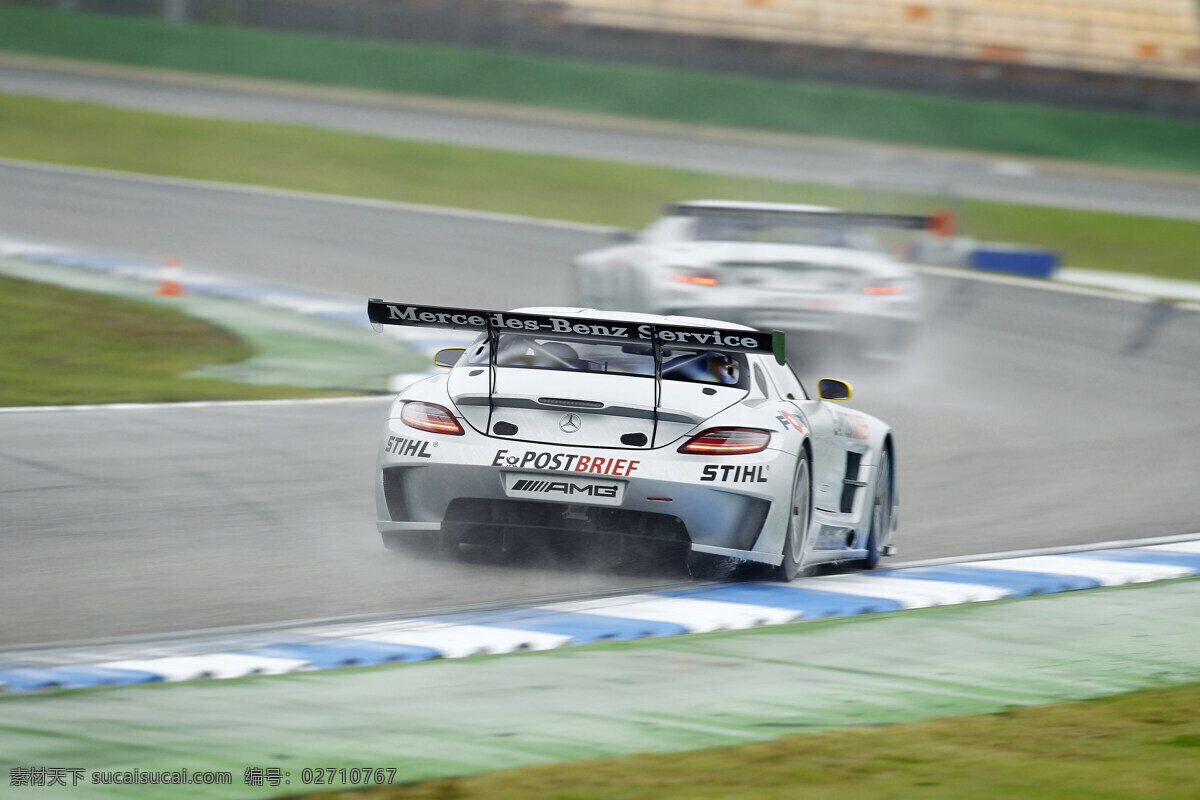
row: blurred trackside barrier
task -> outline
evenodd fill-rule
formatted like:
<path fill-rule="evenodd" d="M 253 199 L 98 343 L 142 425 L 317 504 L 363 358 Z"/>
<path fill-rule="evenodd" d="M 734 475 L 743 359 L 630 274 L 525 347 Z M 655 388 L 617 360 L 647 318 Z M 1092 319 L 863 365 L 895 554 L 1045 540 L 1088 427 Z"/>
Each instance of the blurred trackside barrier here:
<path fill-rule="evenodd" d="M 1056 252 L 1017 245 L 997 244 L 980 244 L 969 254 L 968 265 L 974 269 L 1048 279 L 1052 277 L 1058 265 L 1060 255 Z"/>
<path fill-rule="evenodd" d="M 21 0 L 20 5 L 156 17 L 174 22 L 202 22 L 395 40 L 475 46 L 605 60 L 929 91 L 947 95 L 1048 102 L 1149 112 L 1200 118 L 1200 4 L 1195 0 L 777 0 L 440 0 L 436 3 L 403 0 Z"/>

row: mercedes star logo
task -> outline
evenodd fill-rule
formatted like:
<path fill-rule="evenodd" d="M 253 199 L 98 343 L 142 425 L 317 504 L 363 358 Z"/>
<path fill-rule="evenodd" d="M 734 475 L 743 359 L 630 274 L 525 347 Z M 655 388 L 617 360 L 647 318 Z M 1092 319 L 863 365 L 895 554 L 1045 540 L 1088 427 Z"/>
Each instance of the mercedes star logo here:
<path fill-rule="evenodd" d="M 559 425 L 560 430 L 566 433 L 573 433 L 579 430 L 581 423 L 580 417 L 577 414 L 569 413 L 560 418 Z"/>

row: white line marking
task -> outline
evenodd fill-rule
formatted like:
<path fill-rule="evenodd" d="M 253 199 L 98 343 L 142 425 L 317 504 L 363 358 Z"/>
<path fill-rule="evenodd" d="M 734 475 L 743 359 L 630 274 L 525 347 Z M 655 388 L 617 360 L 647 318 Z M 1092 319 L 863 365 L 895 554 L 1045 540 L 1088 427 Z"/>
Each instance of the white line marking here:
<path fill-rule="evenodd" d="M 1065 555 L 1029 557 L 972 563 L 989 568 L 1016 571 L 1027 571 L 1087 577 L 1094 579 L 1105 585 L 1121 585 L 1129 583 L 1149 582 L 1190 576 L 1194 573 L 1190 568 L 1137 562 L 1110 561 Z"/>
<path fill-rule="evenodd" d="M 1194 302 L 1200 301 L 1200 282 L 1151 276 L 1066 267 L 1055 270 L 1054 280 L 1070 284 L 1146 296 L 1154 298 L 1171 298 L 1184 299 Z"/>
<path fill-rule="evenodd" d="M 354 635 L 354 639 L 429 647 L 439 651 L 447 658 L 454 658 L 488 654 L 499 654 L 526 651 L 556 649 L 572 642 L 572 637 L 565 635 L 525 630 L 477 625 L 416 624 L 380 626 L 378 630 Z"/>
<path fill-rule="evenodd" d="M 1144 549 L 1159 551 L 1174 552 L 1179 552 L 1195 554 L 1200 554 L 1200 541 L 1185 541 L 1171 544 L 1167 543 L 1148 546 Z"/>
<path fill-rule="evenodd" d="M 796 621 L 801 613 L 795 610 L 719 601 L 668 597 L 640 594 L 595 600 L 571 601 L 540 606 L 548 610 L 595 614 L 650 621 L 669 622 L 684 626 L 690 632 L 709 632 L 719 630 L 731 630 Z"/>
<path fill-rule="evenodd" d="M 102 667 L 143 671 L 160 675 L 164 681 L 185 681 L 189 680 L 238 678 L 253 675 L 275 675 L 299 671 L 309 668 L 309 662 L 300 660 L 229 653 L 215 653 L 206 655 L 169 657 L 146 659 L 136 659 L 109 662 L 97 665 Z"/>
<path fill-rule="evenodd" d="M 379 403 L 390 402 L 393 398 L 389 395 L 368 395 L 366 396 L 265 400 L 219 401 L 196 401 L 173 403 L 126 403 L 81 405 L 0 407 L 0 414 L 17 413 L 56 412 L 122 411 L 140 411 L 166 409 L 189 409 L 255 407 L 273 407 L 296 405 L 331 405 Z"/>
<path fill-rule="evenodd" d="M 1200 532 L 1193 533 L 1079 544 L 996 552 L 973 555 L 964 555 L 886 564 L 886 569 L 898 569 L 910 567 L 961 564 L 1033 556 L 1054 555 L 1067 553 L 1085 555 L 1087 551 L 1096 550 L 1119 549 L 1192 542 L 1200 547 Z"/>
<path fill-rule="evenodd" d="M 1146 304 L 1157 302 L 1159 298 L 1154 296 L 1142 296 L 1111 290 L 1083 286 L 1043 279 L 972 270 L 966 267 L 958 268 L 919 264 L 909 264 L 920 272 L 951 278 L 955 278 L 995 284 L 1026 288 L 1133 303 Z M 1200 305 L 1189 303 L 1173 303 L 1174 306 L 1182 310 L 1200 311 Z"/>
<path fill-rule="evenodd" d="M 793 584 L 801 588 L 809 588 L 846 594 L 892 599 L 903 604 L 906 608 L 914 608 L 938 605 L 952 605 L 995 600 L 1011 596 L 1013 590 L 995 586 L 919 580 L 896 577 L 861 575 L 853 575 L 807 578 Z"/>

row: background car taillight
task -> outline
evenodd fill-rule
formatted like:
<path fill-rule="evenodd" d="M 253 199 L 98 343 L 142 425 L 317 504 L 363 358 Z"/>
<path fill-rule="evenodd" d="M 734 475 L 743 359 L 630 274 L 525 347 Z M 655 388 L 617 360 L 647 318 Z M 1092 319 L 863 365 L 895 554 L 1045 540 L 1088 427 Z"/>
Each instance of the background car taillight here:
<path fill-rule="evenodd" d="M 677 282 L 691 285 L 704 286 L 715 286 L 719 284 L 719 280 L 716 276 L 706 273 L 697 273 L 680 271 L 670 273 L 667 277 L 671 280 Z"/>
<path fill-rule="evenodd" d="M 868 295 L 877 296 L 882 296 L 899 294 L 903 291 L 903 287 L 896 283 L 881 283 L 868 285 L 863 288 L 863 293 Z"/>
<path fill-rule="evenodd" d="M 404 404 L 401 414 L 401 420 L 408 426 L 427 432 L 450 435 L 463 435 L 464 431 L 459 422 L 449 410 L 437 404 L 423 402 L 411 401 Z"/>
<path fill-rule="evenodd" d="M 708 455 L 736 455 L 760 452 L 768 446 L 771 436 L 769 431 L 751 428 L 710 428 L 693 437 L 677 450 L 681 453 Z"/>

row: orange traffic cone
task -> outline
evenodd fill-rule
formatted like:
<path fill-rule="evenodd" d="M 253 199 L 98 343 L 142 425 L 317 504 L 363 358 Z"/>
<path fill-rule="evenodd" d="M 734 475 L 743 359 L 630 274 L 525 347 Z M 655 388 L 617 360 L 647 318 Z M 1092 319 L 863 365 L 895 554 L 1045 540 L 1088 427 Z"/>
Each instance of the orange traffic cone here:
<path fill-rule="evenodd" d="M 182 265 L 181 259 L 175 255 L 163 259 L 159 283 L 155 293 L 161 296 L 182 296 L 185 292 L 181 281 Z"/>

